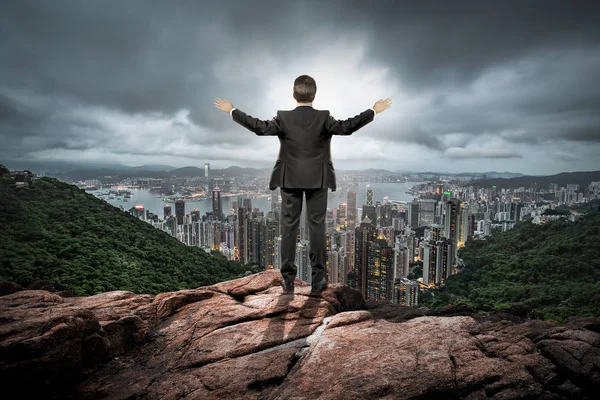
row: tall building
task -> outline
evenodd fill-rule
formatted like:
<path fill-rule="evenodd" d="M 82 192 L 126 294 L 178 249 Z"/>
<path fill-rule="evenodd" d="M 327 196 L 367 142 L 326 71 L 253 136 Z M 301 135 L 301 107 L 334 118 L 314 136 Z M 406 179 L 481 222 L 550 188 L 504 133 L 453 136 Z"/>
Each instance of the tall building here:
<path fill-rule="evenodd" d="M 392 303 L 404 305 L 413 307 L 418 305 L 419 286 L 417 281 L 410 280 L 406 279 L 399 279 L 394 286 L 395 295 Z"/>
<path fill-rule="evenodd" d="M 374 194 L 373 190 L 370 185 L 371 184 L 367 184 L 366 187 L 366 199 L 365 204 L 370 206 L 374 206 L 375 205 L 374 200 Z"/>
<path fill-rule="evenodd" d="M 349 276 L 349 285 L 359 290 L 363 297 L 363 298 L 367 299 L 368 276 L 369 268 L 369 252 L 372 245 L 376 238 L 376 230 L 368 216 L 366 216 L 361 223 L 359 227 L 356 228 L 355 251 L 355 267 L 352 273 L 352 278 L 353 282 L 351 282 Z"/>
<path fill-rule="evenodd" d="M 335 283 L 344 283 L 342 280 L 342 274 L 343 266 L 341 263 L 342 256 L 340 251 L 338 248 L 334 248 L 327 253 L 328 271 L 328 282 Z"/>
<path fill-rule="evenodd" d="M 515 223 L 519 223 L 521 220 L 521 216 L 522 204 L 518 198 L 513 198 L 510 204 L 510 220 L 514 221 Z"/>
<path fill-rule="evenodd" d="M 367 293 L 366 300 L 386 301 L 391 302 L 393 297 L 393 290 L 394 262 L 393 249 L 389 245 L 387 240 L 380 234 L 374 241 L 370 247 L 367 268 Z"/>
<path fill-rule="evenodd" d="M 429 237 L 427 237 L 427 239 L 437 241 L 437 240 L 441 240 L 445 233 L 444 231 L 444 227 L 441 225 L 437 224 L 433 224 L 425 231 L 429 231 Z"/>
<path fill-rule="evenodd" d="M 258 265 L 265 266 L 266 264 L 265 238 L 266 232 L 266 222 L 264 216 L 258 216 L 249 220 L 249 225 L 250 229 L 248 233 L 248 240 L 247 244 L 249 251 L 249 257 L 250 261 Z"/>
<path fill-rule="evenodd" d="M 408 203 L 408 220 L 407 222 L 409 226 L 413 228 L 417 228 L 419 225 L 419 207 L 420 205 L 417 199 L 413 199 L 412 203 Z"/>
<path fill-rule="evenodd" d="M 185 212 L 185 202 L 180 199 L 176 201 L 175 206 L 175 211 L 176 215 L 177 225 L 182 225 L 184 224 Z"/>
<path fill-rule="evenodd" d="M 458 237 L 460 222 L 460 217 L 461 201 L 455 198 L 451 198 L 450 200 L 445 203 L 444 231 L 444 235 L 447 240 L 451 242 L 452 245 L 451 260 L 452 265 L 454 265 L 454 257 L 456 256 L 458 247 Z"/>
<path fill-rule="evenodd" d="M 436 257 L 436 277 L 435 284 L 437 285 L 441 283 L 441 281 L 447 279 L 452 273 L 453 262 L 454 256 L 454 248 L 451 242 L 447 240 L 439 240 L 435 242 L 437 248 Z"/>
<path fill-rule="evenodd" d="M 356 228 L 357 218 L 357 208 L 356 195 L 356 191 L 347 191 L 347 213 L 346 222 L 347 230 L 353 230 Z"/>
<path fill-rule="evenodd" d="M 222 200 L 221 197 L 221 190 L 218 186 L 214 188 L 213 187 L 212 196 L 212 205 L 213 215 L 216 220 L 221 221 L 223 220 Z"/>
<path fill-rule="evenodd" d="M 164 218 L 162 219 L 166 220 L 172 213 L 172 207 L 168 204 L 167 203 L 164 207 L 163 212 L 164 210 Z"/>
<path fill-rule="evenodd" d="M 407 238 L 398 235 L 395 240 L 394 247 L 394 281 L 398 279 L 407 277 L 409 270 L 410 263 L 414 260 L 410 252 L 410 250 Z"/>
<path fill-rule="evenodd" d="M 278 230 L 279 222 L 277 219 L 267 215 L 265 230 L 265 244 L 266 262 L 265 269 L 274 269 L 276 265 L 276 239 L 278 235 Z"/>
<path fill-rule="evenodd" d="M 437 201 L 434 199 L 422 199 L 419 201 L 420 205 L 419 226 L 429 226 L 435 222 L 435 218 L 436 213 L 435 212 Z"/>
<path fill-rule="evenodd" d="M 281 269 L 281 250 L 282 238 L 281 236 L 277 236 L 274 240 L 274 269 L 282 270 Z"/>
<path fill-rule="evenodd" d="M 326 233 L 329 233 L 335 230 L 336 226 L 335 225 L 334 214 L 334 210 L 328 209 L 326 210 L 325 219 L 325 225 Z"/>
<path fill-rule="evenodd" d="M 337 222 L 340 227 L 340 229 L 344 230 L 346 229 L 347 217 L 347 204 L 344 202 L 339 203 L 338 212 L 337 218 L 338 220 Z"/>
<path fill-rule="evenodd" d="M 237 258 L 235 258 L 241 262 L 239 263 L 245 264 L 249 262 L 250 258 L 249 259 L 248 240 L 249 223 L 250 215 L 250 210 L 244 207 L 242 207 L 237 209 L 236 230 L 236 242 Z"/>
<path fill-rule="evenodd" d="M 375 206 L 369 205 L 364 205 L 362 208 L 362 212 L 361 219 L 364 223 L 365 218 L 369 217 L 368 218 L 368 219 L 373 226 L 373 227 L 377 227 L 377 212 Z"/>
<path fill-rule="evenodd" d="M 347 276 L 349 272 L 355 270 L 355 248 L 356 228 L 354 229 L 348 229 L 345 234 L 345 242 L 344 247 L 346 251 L 346 262 L 344 271 L 343 275 L 344 283 L 348 284 Z"/>
<path fill-rule="evenodd" d="M 210 163 L 205 163 L 204 166 L 205 174 L 205 178 L 207 178 L 207 180 L 210 176 Z"/>
<path fill-rule="evenodd" d="M 468 204 L 464 203 L 461 203 L 459 220 L 460 222 L 460 227 L 458 235 L 458 248 L 462 248 L 472 233 L 470 229 L 470 224 L 473 219 L 469 218 L 468 209 Z"/>
<path fill-rule="evenodd" d="M 302 207 L 299 224 L 298 233 L 298 237 L 297 241 L 302 241 L 300 240 L 309 241 L 309 226 L 307 209 L 305 196 L 302 196 L 302 203 L 303 201 Z"/>
<path fill-rule="evenodd" d="M 302 280 L 311 284 L 312 284 L 312 270 L 310 262 L 309 253 L 309 245 L 308 241 L 301 241 L 297 243 L 296 248 L 295 264 L 297 267 L 297 277 Z"/>
<path fill-rule="evenodd" d="M 380 225 L 383 227 L 388 227 L 392 226 L 392 205 L 389 203 L 385 204 L 383 204 L 380 208 L 381 212 L 380 213 Z"/>
<path fill-rule="evenodd" d="M 241 204 L 243 208 L 247 209 L 250 213 L 252 210 L 252 199 L 250 198 L 244 197 L 242 200 Z"/>
<path fill-rule="evenodd" d="M 281 208 L 281 203 L 279 197 L 279 192 L 280 188 L 276 188 L 272 191 L 271 198 L 271 210 L 275 211 L 276 210 L 280 210 Z"/>

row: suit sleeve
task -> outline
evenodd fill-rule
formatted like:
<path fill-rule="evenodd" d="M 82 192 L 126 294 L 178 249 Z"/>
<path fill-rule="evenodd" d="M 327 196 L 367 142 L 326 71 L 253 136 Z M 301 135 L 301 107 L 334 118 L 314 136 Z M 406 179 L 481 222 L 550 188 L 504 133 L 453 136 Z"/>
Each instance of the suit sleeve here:
<path fill-rule="evenodd" d="M 374 120 L 375 112 L 373 109 L 368 109 L 364 111 L 364 112 L 346 120 L 337 120 L 330 115 L 326 123 L 327 131 L 333 135 L 351 135 L 351 134 Z"/>
<path fill-rule="evenodd" d="M 260 120 L 245 113 L 238 109 L 233 109 L 231 113 L 234 121 L 251 131 L 260 136 L 274 136 L 281 133 L 278 114 L 270 120 Z"/>

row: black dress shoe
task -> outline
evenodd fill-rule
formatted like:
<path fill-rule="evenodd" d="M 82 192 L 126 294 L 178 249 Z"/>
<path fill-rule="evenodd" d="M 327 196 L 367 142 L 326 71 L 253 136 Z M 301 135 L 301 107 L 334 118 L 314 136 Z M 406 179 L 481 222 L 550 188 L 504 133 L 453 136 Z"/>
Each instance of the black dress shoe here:
<path fill-rule="evenodd" d="M 311 292 L 320 292 L 328 287 L 328 284 L 324 278 L 323 280 L 317 283 L 312 283 L 312 288 Z"/>
<path fill-rule="evenodd" d="M 294 282 L 295 281 L 291 280 L 282 279 L 282 283 L 283 291 L 287 293 L 293 293 L 294 291 Z"/>

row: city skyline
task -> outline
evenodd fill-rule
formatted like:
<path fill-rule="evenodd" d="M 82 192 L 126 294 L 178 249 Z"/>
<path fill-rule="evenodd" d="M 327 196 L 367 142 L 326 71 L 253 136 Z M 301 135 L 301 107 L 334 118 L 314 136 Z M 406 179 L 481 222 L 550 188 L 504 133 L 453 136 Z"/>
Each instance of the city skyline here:
<path fill-rule="evenodd" d="M 278 155 L 279 140 L 254 136 L 214 109 L 213 98 L 225 98 L 250 115 L 270 120 L 277 110 L 295 108 L 291 83 L 300 74 L 312 75 L 318 83 L 314 108 L 329 109 L 334 117 L 342 120 L 364 111 L 380 98 L 392 97 L 395 105 L 354 136 L 332 140 L 332 156 L 337 170 L 385 169 L 389 170 L 467 172 L 506 171 L 535 175 L 550 175 L 562 172 L 600 170 L 600 93 L 596 77 L 600 72 L 600 35 L 598 6 L 563 2 L 435 2 L 372 4 L 355 1 L 240 2 L 155 4 L 144 2 L 70 2 L 48 3 L 24 1 L 0 6 L 4 62 L 0 65 L 0 135 L 4 144 L 0 158 L 8 164 L 10 160 L 108 162 L 130 165 L 163 164 L 181 167 L 209 162 L 215 170 L 233 165 L 257 168 L 270 168 Z"/>

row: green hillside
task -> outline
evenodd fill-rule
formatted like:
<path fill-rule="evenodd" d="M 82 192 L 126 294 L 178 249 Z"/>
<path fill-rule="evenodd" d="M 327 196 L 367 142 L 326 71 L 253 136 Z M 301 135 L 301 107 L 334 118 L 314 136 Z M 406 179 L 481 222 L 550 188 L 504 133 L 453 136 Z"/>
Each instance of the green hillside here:
<path fill-rule="evenodd" d="M 591 212 L 576 223 L 560 220 L 541 225 L 535 225 L 530 222 L 523 223 L 513 230 L 496 234 L 484 241 L 469 241 L 459 253 L 466 265 L 461 272 L 447 279 L 445 286 L 425 296 L 425 305 L 436 309 L 446 304 L 464 303 L 479 311 L 503 310 L 514 305 L 524 305 L 530 307 L 538 318 L 562 320 L 574 316 L 600 316 L 600 212 Z"/>
<path fill-rule="evenodd" d="M 127 290 L 139 293 L 156 294 L 162 292 L 199 287 L 242 276 L 247 268 L 236 262 L 228 262 L 225 257 L 212 255 L 197 247 L 188 247 L 167 234 L 76 187 L 51 178 L 42 178 L 31 182 L 28 186 L 16 187 L 12 178 L 0 177 L 0 279 L 18 284 L 24 287 L 38 281 L 49 281 L 59 290 L 68 290 L 77 295 L 90 295 L 101 292 L 117 290 Z"/>
<path fill-rule="evenodd" d="M 494 178 L 475 180 L 468 183 L 467 185 L 476 187 L 487 188 L 495 186 L 499 189 L 517 189 L 521 187 L 530 188 L 532 184 L 536 184 L 537 189 L 548 189 L 551 183 L 556 183 L 561 187 L 570 184 L 579 184 L 582 188 L 586 188 L 591 182 L 600 180 L 600 171 L 583 171 L 579 172 L 567 172 L 549 176 L 526 176 L 510 178 Z"/>

